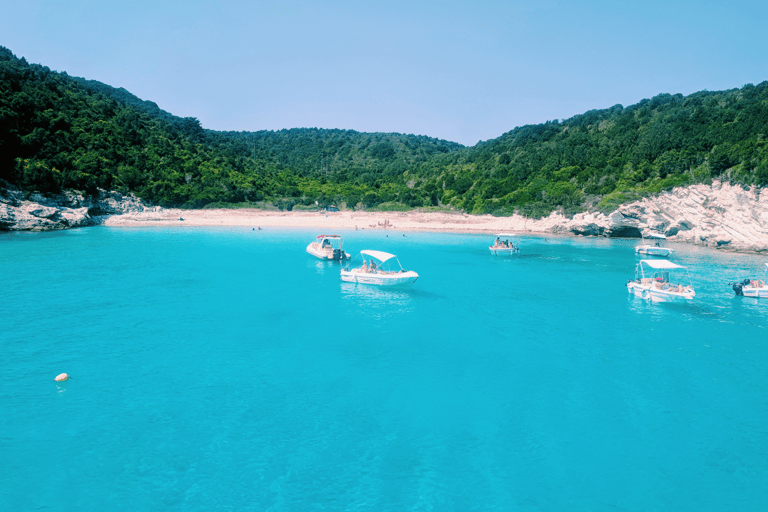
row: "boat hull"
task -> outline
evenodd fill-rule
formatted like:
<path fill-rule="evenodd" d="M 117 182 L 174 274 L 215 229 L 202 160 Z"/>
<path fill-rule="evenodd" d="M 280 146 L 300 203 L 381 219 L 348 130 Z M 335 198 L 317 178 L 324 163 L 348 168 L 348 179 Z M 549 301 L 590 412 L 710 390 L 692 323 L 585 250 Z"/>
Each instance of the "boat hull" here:
<path fill-rule="evenodd" d="M 350 255 L 342 250 L 335 250 L 332 248 L 323 248 L 316 242 L 312 242 L 307 247 L 306 252 L 320 259 L 329 260 L 341 261 L 350 259 Z"/>
<path fill-rule="evenodd" d="M 659 303 L 690 303 L 695 296 L 694 290 L 689 290 L 682 292 L 660 289 L 656 288 L 655 285 L 647 285 L 634 282 L 627 283 L 628 292 L 637 297 Z"/>
<path fill-rule="evenodd" d="M 679 293 L 655 290 L 650 290 L 650 298 L 651 302 L 666 303 L 690 303 L 696 294 L 693 292 Z"/>
<path fill-rule="evenodd" d="M 662 247 L 650 246 L 639 246 L 635 248 L 636 253 L 646 255 L 663 257 L 667 257 L 673 251 L 670 249 Z"/>
<path fill-rule="evenodd" d="M 489 246 L 489 251 L 494 255 L 509 256 L 519 254 L 519 248 L 495 247 Z"/>
<path fill-rule="evenodd" d="M 413 284 L 419 277 L 417 273 L 413 271 L 387 273 L 383 272 L 373 272 L 375 273 L 342 270 L 340 275 L 342 282 L 350 282 L 360 284 L 365 284 L 386 287 L 409 286 Z"/>
<path fill-rule="evenodd" d="M 628 283 L 627 288 L 629 293 L 635 296 L 643 299 L 647 299 L 650 297 L 649 290 L 647 287 L 640 286 L 634 283 Z"/>
<path fill-rule="evenodd" d="M 749 286 L 744 286 L 742 289 L 742 293 L 744 297 L 759 298 L 768 298 L 768 287 L 760 288 Z"/>

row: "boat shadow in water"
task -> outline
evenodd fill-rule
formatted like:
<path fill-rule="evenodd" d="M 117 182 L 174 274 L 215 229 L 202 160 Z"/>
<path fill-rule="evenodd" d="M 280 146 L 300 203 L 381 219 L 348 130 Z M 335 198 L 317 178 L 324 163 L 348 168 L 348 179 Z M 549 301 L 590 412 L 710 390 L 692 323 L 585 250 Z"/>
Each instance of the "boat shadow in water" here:
<path fill-rule="evenodd" d="M 494 260 L 503 261 L 514 261 L 524 259 L 524 260 L 533 259 L 547 259 L 549 258 L 544 256 L 541 254 L 520 253 L 504 257 L 498 257 Z"/>
<path fill-rule="evenodd" d="M 418 288 L 401 286 L 402 287 L 381 287 L 358 283 L 342 282 L 341 287 L 342 295 L 369 298 L 380 300 L 398 300 L 420 298 L 441 298 L 442 296 L 434 292 Z"/>
<path fill-rule="evenodd" d="M 413 307 L 413 290 L 409 288 L 387 288 L 347 282 L 341 282 L 341 299 L 350 311 L 361 311 L 376 318 L 380 318 L 392 315 L 399 315 L 410 312 Z"/>
<path fill-rule="evenodd" d="M 318 274 L 334 273 L 338 274 L 340 268 L 347 263 L 342 261 L 334 260 L 322 260 L 318 259 L 316 260 L 308 260 L 307 264 L 307 268 L 315 270 Z"/>
<path fill-rule="evenodd" d="M 659 319 L 669 316 L 674 316 L 681 317 L 685 319 L 704 318 L 721 322 L 730 323 L 729 312 L 722 307 L 693 302 L 689 303 L 677 303 L 655 302 L 637 297 L 630 294 L 627 298 L 630 310 L 640 314 L 649 314 Z"/>

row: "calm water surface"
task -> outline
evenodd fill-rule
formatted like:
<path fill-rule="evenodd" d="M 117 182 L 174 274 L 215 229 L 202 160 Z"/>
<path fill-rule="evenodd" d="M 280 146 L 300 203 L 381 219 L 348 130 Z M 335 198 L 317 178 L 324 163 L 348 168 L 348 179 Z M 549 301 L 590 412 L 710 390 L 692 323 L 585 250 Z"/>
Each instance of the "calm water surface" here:
<path fill-rule="evenodd" d="M 135 229 L 97 227 L 46 234 L 21 233 L 0 235 L 1 329 L 0 511 L 64 508 L 79 511 L 128 510 L 561 511 L 566 510 L 677 511 L 768 510 L 768 300 L 736 298 L 726 282 L 763 274 L 764 258 L 676 245 L 672 260 L 689 266 L 698 295 L 694 305 L 653 305 L 628 295 L 624 285 L 637 263 L 632 241 L 523 236 L 521 257 L 510 259 L 488 255 L 489 236 L 342 230 L 348 252 L 375 249 L 396 253 L 405 267 L 422 275 L 412 288 L 394 291 L 339 282 L 338 264 L 316 260 L 304 252 L 316 231 L 237 228 Z M 65 371 L 75 379 L 58 385 L 52 378 Z"/>

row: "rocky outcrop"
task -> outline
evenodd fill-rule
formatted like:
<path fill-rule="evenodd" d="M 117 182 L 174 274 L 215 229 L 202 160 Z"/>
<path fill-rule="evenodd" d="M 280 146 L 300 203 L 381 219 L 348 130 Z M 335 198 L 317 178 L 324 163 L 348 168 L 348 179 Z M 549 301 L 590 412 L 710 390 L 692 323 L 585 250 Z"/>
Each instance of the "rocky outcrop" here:
<path fill-rule="evenodd" d="M 98 196 L 88 196 L 72 190 L 53 195 L 45 195 L 38 193 L 28 194 L 3 182 L 0 185 L 0 230 L 12 231 L 19 230 L 42 231 L 72 228 L 97 224 L 110 215 L 151 212 L 159 209 L 159 207 L 149 207 L 132 194 L 124 195 L 117 192 L 99 191 Z"/>
<path fill-rule="evenodd" d="M 625 237 L 638 237 L 653 232 L 664 233 L 670 240 L 739 251 L 768 252 L 768 192 L 754 187 L 747 189 L 740 186 L 715 181 L 712 185 L 699 185 L 676 188 L 654 197 L 623 205 L 609 215 L 598 213 L 580 213 L 569 219 L 557 213 L 537 221 L 528 220 L 523 224 L 526 230 L 590 236 Z"/>
<path fill-rule="evenodd" d="M 536 220 L 516 215 L 504 220 L 504 229 L 521 231 L 589 236 L 622 237 L 640 237 L 653 231 L 665 234 L 670 240 L 714 247 L 727 250 L 761 252 L 768 252 L 768 192 L 754 187 L 749 189 L 719 182 L 711 184 L 676 188 L 656 196 L 624 205 L 608 215 L 595 212 L 580 213 L 570 219 L 556 212 L 545 218 Z M 70 191 L 53 196 L 25 193 L 0 182 L 0 230 L 38 230 L 61 229 L 105 222 L 111 225 L 137 225 L 155 223 L 182 222 L 182 211 L 147 206 L 135 196 L 103 191 L 93 197 Z M 466 216 L 466 224 L 473 224 L 472 216 Z"/>

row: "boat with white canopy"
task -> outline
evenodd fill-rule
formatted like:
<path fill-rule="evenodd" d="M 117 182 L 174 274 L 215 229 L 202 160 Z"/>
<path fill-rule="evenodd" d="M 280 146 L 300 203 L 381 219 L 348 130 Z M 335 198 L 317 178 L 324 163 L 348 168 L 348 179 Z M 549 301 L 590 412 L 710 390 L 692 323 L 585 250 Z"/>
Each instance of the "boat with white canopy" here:
<path fill-rule="evenodd" d="M 757 298 L 768 298 L 768 263 L 765 264 L 766 276 L 766 280 L 746 279 L 740 282 L 734 283 L 730 283 L 737 296 L 741 296 Z"/>
<path fill-rule="evenodd" d="M 321 259 L 341 261 L 350 259 L 350 255 L 343 251 L 343 239 L 338 235 L 318 235 L 315 241 L 310 243 L 305 250 L 310 254 Z"/>
<path fill-rule="evenodd" d="M 635 279 L 628 281 L 627 286 L 628 292 L 638 297 L 650 300 L 654 302 L 688 303 L 694 298 L 695 292 L 686 267 L 666 260 L 649 260 L 643 259 L 636 266 Z"/>
<path fill-rule="evenodd" d="M 349 265 L 341 270 L 340 275 L 342 281 L 383 286 L 407 286 L 413 284 L 420 276 L 414 271 L 404 270 L 396 256 L 385 252 L 373 250 L 362 250 L 361 255 L 363 262 L 362 267 L 350 268 Z"/>
<path fill-rule="evenodd" d="M 659 233 L 652 232 L 643 237 L 643 243 L 635 247 L 636 253 L 645 255 L 654 256 L 667 257 L 673 250 L 667 247 L 661 246 L 662 241 L 666 240 L 666 236 Z M 646 242 L 646 239 L 655 240 L 653 244 Z"/>
<path fill-rule="evenodd" d="M 519 238 L 516 234 L 504 233 L 499 233 L 494 235 L 493 244 L 488 247 L 492 255 L 512 255 L 519 254 L 520 248 Z"/>

